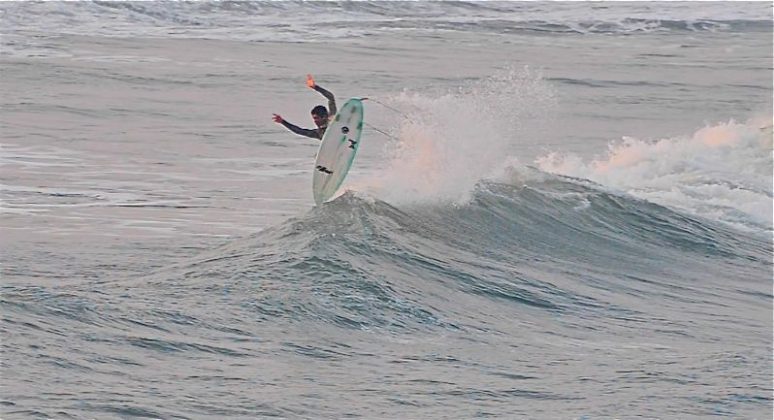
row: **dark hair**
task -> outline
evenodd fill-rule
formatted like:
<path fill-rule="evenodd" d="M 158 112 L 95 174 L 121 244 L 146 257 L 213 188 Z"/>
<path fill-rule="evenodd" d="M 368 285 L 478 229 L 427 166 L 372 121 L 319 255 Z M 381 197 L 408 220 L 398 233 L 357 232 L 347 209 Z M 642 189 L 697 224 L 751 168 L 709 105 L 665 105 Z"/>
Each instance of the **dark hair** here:
<path fill-rule="evenodd" d="M 311 111 L 312 116 L 313 115 L 317 115 L 322 117 L 326 117 L 328 116 L 328 112 L 326 108 L 321 105 L 317 105 L 319 106 L 315 106 Z"/>

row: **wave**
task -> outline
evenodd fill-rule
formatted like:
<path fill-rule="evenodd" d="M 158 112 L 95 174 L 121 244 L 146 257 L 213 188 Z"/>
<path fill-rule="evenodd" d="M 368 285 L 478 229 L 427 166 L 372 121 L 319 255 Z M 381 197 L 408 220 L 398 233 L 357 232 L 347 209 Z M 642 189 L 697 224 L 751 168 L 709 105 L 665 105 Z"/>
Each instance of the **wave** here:
<path fill-rule="evenodd" d="M 765 360 L 763 353 L 770 354 L 771 270 L 769 237 L 747 234 L 626 195 L 613 194 L 595 183 L 530 170 L 510 172 L 508 182 L 479 181 L 467 202 L 394 205 L 362 193 L 348 192 L 328 203 L 246 238 L 238 239 L 185 262 L 139 279 L 104 279 L 80 285 L 3 285 L 0 304 L 4 311 L 2 333 L 28 345 L 7 345 L 8 360 L 34 360 L 34 370 L 55 368 L 96 379 L 101 390 L 136 376 L 180 381 L 176 362 L 192 369 L 183 380 L 194 380 L 197 387 L 205 377 L 252 386 L 254 375 L 240 376 L 246 363 L 261 362 L 260 370 L 280 372 L 270 380 L 284 381 L 288 359 L 317 368 L 315 362 L 333 363 L 335 372 L 353 372 L 339 367 L 356 359 L 369 359 L 360 365 L 367 372 L 373 357 L 390 354 L 383 368 L 424 369 L 419 363 L 445 363 L 468 364 L 478 371 L 480 364 L 459 357 L 458 351 L 482 352 L 499 362 L 514 357 L 514 352 L 558 358 L 574 352 L 598 352 L 606 364 L 613 348 L 622 353 L 681 355 L 680 350 L 721 343 L 706 353 L 739 366 L 741 360 Z M 167 394 L 151 401 L 124 396 L 115 404 L 99 395 L 76 407 L 35 400 L 43 415 L 107 412 L 130 416 L 181 417 L 181 411 L 231 413 L 221 397 L 203 406 L 158 412 Z M 543 377 L 529 370 L 501 370 L 508 380 Z M 754 388 L 745 392 L 759 412 L 769 400 Z M 233 371 L 214 371 L 203 360 L 215 360 L 218 366 L 233 366 Z M 257 415 L 282 417 L 299 413 L 279 410 Z M 546 362 L 529 359 L 519 362 L 542 369 Z M 743 346 L 744 352 L 729 354 L 728 343 Z M 5 406 L 21 416 L 27 406 Z M 233 411 L 234 416 L 254 416 L 255 411 Z M 765 367 L 752 364 L 750 372 L 763 372 Z M 173 365 L 172 373 L 158 371 L 161 366 Z M 728 380 L 723 370 L 717 383 Z M 297 386 L 307 390 L 306 379 Z M 404 350 L 417 346 L 416 354 Z"/>
<path fill-rule="evenodd" d="M 577 313 L 598 317 L 614 309 L 621 295 L 637 292 L 641 299 L 681 300 L 679 291 L 695 290 L 697 278 L 707 276 L 696 267 L 712 266 L 718 281 L 730 281 L 723 266 L 728 260 L 749 266 L 748 276 L 765 278 L 770 270 L 771 243 L 763 236 L 742 234 L 722 224 L 698 219 L 634 197 L 613 194 L 592 183 L 546 174 L 534 169 L 513 175 L 510 183 L 486 181 L 477 185 L 470 201 L 464 204 L 446 203 L 419 204 L 397 207 L 373 197 L 351 191 L 299 217 L 214 250 L 191 261 L 158 274 L 159 293 L 178 293 L 178 285 L 191 293 L 214 288 L 250 307 L 261 319 L 297 322 L 313 320 L 354 329 L 419 330 L 431 328 L 460 329 L 475 323 L 476 305 L 517 304 L 530 313 Z M 458 313 L 451 301 L 471 306 Z"/>

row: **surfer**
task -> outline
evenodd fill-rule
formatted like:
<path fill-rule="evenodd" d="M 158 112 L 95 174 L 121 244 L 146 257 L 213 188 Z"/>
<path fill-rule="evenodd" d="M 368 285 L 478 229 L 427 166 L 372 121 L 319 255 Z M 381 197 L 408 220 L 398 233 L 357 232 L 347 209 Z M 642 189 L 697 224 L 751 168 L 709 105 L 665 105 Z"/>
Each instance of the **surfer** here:
<path fill-rule="evenodd" d="M 294 133 L 304 136 L 321 140 L 327 128 L 330 117 L 335 116 L 337 111 L 334 96 L 332 93 L 316 84 L 312 76 L 307 74 L 307 86 L 315 90 L 328 99 L 328 109 L 321 105 L 315 106 L 311 111 L 312 118 L 317 128 L 315 129 L 307 129 L 299 127 L 283 119 L 283 117 L 277 114 L 273 114 L 273 121 L 281 124 Z"/>

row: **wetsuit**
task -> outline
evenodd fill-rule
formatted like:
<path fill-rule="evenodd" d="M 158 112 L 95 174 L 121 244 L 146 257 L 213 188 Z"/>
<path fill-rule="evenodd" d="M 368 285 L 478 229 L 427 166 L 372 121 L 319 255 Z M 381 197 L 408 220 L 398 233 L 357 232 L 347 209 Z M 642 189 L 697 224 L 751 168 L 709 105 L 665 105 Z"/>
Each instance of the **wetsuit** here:
<path fill-rule="evenodd" d="M 308 129 L 302 128 L 283 120 L 281 124 L 293 132 L 300 135 L 321 140 L 327 128 L 327 122 L 322 126 L 315 129 Z M 329 118 L 332 118 L 337 112 L 334 95 L 330 92 L 316 84 L 313 88 L 328 99 L 328 112 Z"/>

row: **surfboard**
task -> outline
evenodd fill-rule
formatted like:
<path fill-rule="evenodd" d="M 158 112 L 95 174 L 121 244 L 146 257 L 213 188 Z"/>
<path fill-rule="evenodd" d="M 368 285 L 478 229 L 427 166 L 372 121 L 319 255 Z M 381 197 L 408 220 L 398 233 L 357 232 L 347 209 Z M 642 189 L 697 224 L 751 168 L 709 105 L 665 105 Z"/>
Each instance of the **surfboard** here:
<path fill-rule="evenodd" d="M 346 102 L 328 125 L 317 154 L 313 178 L 313 194 L 315 202 L 318 205 L 327 201 L 335 194 L 343 182 L 353 162 L 360 144 L 360 140 L 363 129 L 364 112 L 362 98 L 351 98 Z"/>

